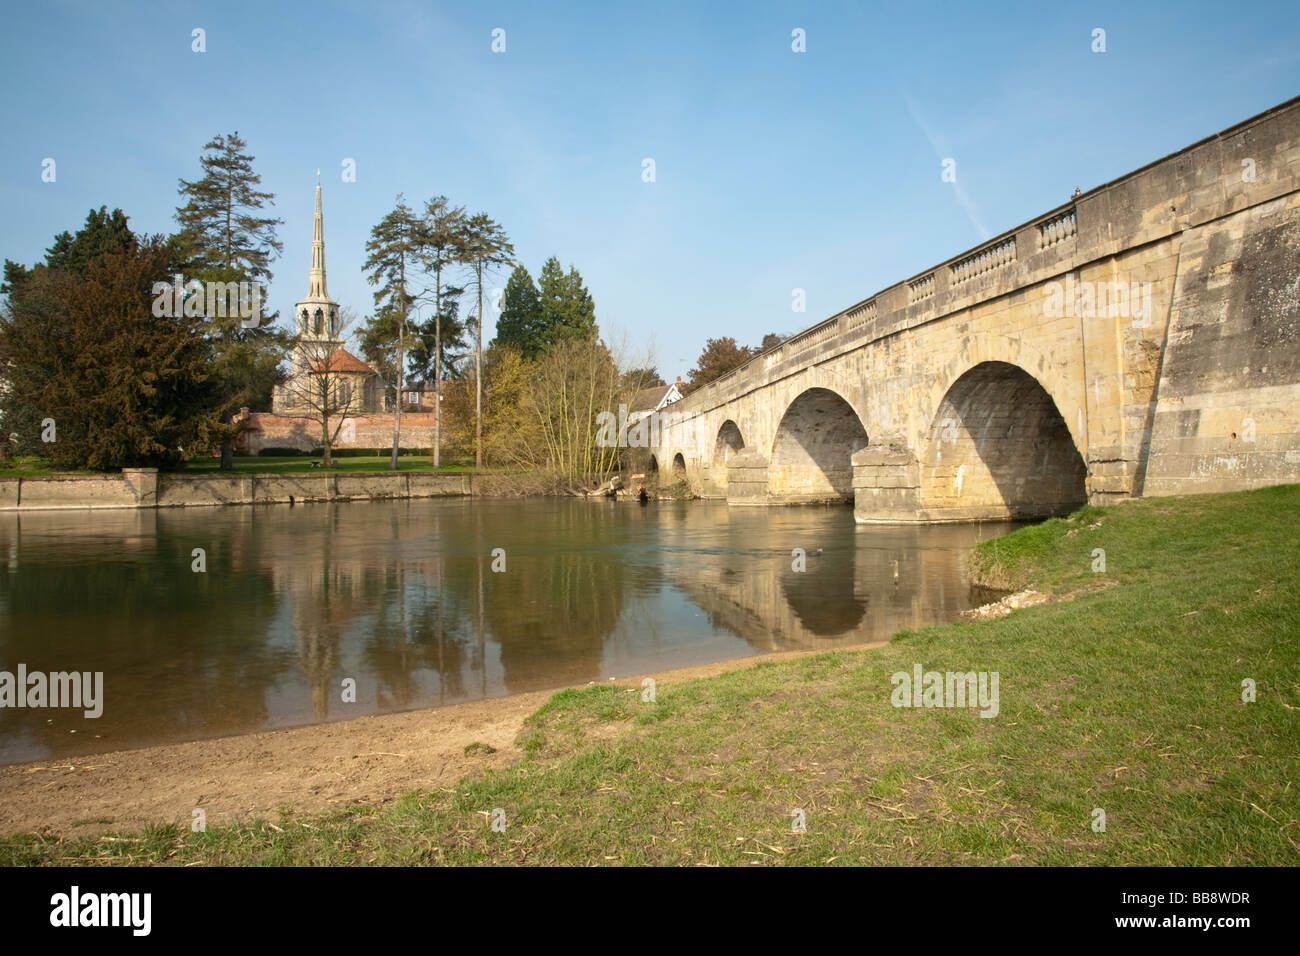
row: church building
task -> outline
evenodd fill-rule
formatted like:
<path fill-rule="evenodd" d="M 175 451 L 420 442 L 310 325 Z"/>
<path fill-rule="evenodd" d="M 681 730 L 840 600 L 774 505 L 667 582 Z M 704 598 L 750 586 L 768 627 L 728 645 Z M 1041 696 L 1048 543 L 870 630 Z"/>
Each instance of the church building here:
<path fill-rule="evenodd" d="M 328 413 L 332 448 L 390 449 L 396 421 L 379 370 L 348 351 L 338 303 L 329 296 L 326 283 L 321 185 L 316 183 L 314 228 L 307 293 L 293 308 L 295 341 L 290 354 L 287 380 L 273 389 L 271 410 L 252 412 L 244 408 L 236 420 L 244 424 L 243 443 L 247 453 L 293 451 L 319 453 L 322 443 L 321 417 Z M 407 386 L 401 422 L 401 447 L 426 453 L 435 440 L 435 416 L 421 389 Z"/>
<path fill-rule="evenodd" d="M 338 304 L 327 294 L 321 185 L 316 186 L 314 227 L 308 293 L 294 307 L 296 342 L 291 353 L 289 380 L 273 389 L 272 412 L 283 415 L 304 414 L 323 407 L 336 410 L 338 414 L 372 414 L 384 411 L 385 388 L 376 369 L 346 350 L 338 315 Z"/>

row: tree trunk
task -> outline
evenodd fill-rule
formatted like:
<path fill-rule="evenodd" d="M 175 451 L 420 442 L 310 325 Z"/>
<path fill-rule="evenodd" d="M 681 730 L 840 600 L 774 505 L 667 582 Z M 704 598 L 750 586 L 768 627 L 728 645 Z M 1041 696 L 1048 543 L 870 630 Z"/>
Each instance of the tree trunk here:
<path fill-rule="evenodd" d="M 225 437 L 221 443 L 220 458 L 220 470 L 225 471 L 233 470 L 233 438 Z M 227 426 L 231 424 L 233 417 L 233 413 L 229 407 L 232 400 L 231 389 L 227 380 L 223 389 L 226 406 L 222 411 L 219 419 L 221 424 Z"/>
<path fill-rule="evenodd" d="M 402 406 L 402 395 L 404 383 L 404 355 L 403 348 L 404 320 L 399 328 L 398 369 L 397 390 L 395 412 L 395 426 L 392 453 L 390 464 L 390 469 L 396 471 L 398 467 L 398 462 L 400 439 L 400 426 Z"/>
<path fill-rule="evenodd" d="M 440 362 L 441 353 L 440 346 L 440 325 L 441 309 L 440 305 L 441 289 L 440 267 L 435 270 L 436 289 L 435 294 L 435 430 L 433 454 L 433 466 L 436 471 L 440 466 L 441 393 L 440 388 L 441 379 Z"/>
<path fill-rule="evenodd" d="M 482 266 L 478 268 L 477 282 L 478 288 L 478 311 L 476 327 L 475 374 L 476 400 L 475 458 L 475 469 L 482 469 L 482 397 L 481 374 L 481 352 L 483 309 Z"/>

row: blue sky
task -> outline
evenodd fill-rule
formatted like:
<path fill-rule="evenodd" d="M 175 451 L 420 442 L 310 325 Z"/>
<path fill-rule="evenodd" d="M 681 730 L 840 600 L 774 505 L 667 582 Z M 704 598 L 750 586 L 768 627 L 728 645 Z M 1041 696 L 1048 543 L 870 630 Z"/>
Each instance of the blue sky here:
<path fill-rule="evenodd" d="M 1294 3 L 851 4 L 847 3 L 241 3 L 50 2 L 7 6 L 0 38 L 6 141 L 0 153 L 0 256 L 32 264 L 60 231 L 77 229 L 91 206 L 122 207 L 139 233 L 173 231 L 177 178 L 197 178 L 201 148 L 214 134 L 240 131 L 284 222 L 269 303 L 283 314 L 306 292 L 315 172 L 322 169 L 330 293 L 364 316 L 373 303 L 361 266 L 368 232 L 402 192 L 414 206 L 439 193 L 501 222 L 533 276 L 552 253 L 582 271 L 607 336 L 653 352 L 664 375 L 686 374 L 707 337 L 729 335 L 753 345 L 768 331 L 791 333 L 1061 203 L 1077 187 L 1087 190 L 1300 93 L 1300 12 Z M 57 182 L 40 180 L 45 157 L 57 160 Z M 206 30 L 206 53 L 191 52 L 193 28 Z M 794 288 L 806 289 L 807 312 L 791 311 Z M 942 159 L 954 158 L 957 183 L 942 181 Z M 342 162 L 356 161 L 356 183 L 341 182 Z M 1093 53 L 1093 29 L 1105 29 L 1106 53 Z M 790 49 L 795 28 L 806 31 L 806 53 Z M 495 28 L 505 29 L 505 53 L 490 49 Z M 655 160 L 655 182 L 641 178 L 645 158 Z"/>

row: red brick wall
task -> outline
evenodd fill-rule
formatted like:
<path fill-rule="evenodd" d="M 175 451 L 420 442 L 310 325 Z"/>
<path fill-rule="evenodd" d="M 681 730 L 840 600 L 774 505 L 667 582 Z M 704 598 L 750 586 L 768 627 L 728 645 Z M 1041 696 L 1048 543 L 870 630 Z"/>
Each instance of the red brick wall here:
<path fill-rule="evenodd" d="M 273 413 L 250 413 L 247 418 L 249 427 L 245 434 L 245 443 L 248 453 L 256 454 L 265 447 L 287 447 L 307 451 L 321 446 L 321 427 L 319 422 L 303 416 L 278 415 Z M 348 415 L 332 447 L 392 448 L 394 420 L 393 414 Z M 402 413 L 401 444 L 403 448 L 426 448 L 432 446 L 434 438 L 434 415 L 430 413 Z M 444 448 L 448 432 L 448 420 L 444 414 L 442 424 Z"/>

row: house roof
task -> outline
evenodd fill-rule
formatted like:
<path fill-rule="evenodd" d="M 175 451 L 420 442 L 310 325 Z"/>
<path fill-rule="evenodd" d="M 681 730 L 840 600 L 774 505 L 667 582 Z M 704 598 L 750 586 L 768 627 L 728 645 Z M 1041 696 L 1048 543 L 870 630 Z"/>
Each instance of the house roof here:
<path fill-rule="evenodd" d="M 345 349 L 339 348 L 326 359 L 322 359 L 312 366 L 312 372 L 317 373 L 332 373 L 347 372 L 371 374 L 375 374 L 375 370 Z"/>
<path fill-rule="evenodd" d="M 654 387 L 640 390 L 633 395 L 629 403 L 629 412 L 649 410 L 657 410 L 674 387 L 674 383 L 662 386 Z"/>

